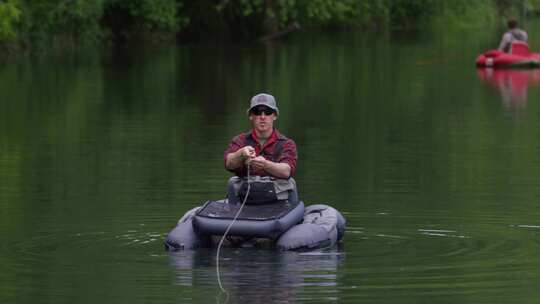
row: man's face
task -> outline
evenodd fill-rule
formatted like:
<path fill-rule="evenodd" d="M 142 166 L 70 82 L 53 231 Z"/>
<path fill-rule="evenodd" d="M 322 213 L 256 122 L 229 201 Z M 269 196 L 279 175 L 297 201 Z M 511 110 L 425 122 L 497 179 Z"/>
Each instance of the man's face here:
<path fill-rule="evenodd" d="M 260 133 L 265 133 L 269 131 L 273 130 L 273 123 L 277 118 L 276 114 L 274 110 L 266 106 L 257 106 L 250 111 L 249 118 L 252 123 L 254 129 Z"/>

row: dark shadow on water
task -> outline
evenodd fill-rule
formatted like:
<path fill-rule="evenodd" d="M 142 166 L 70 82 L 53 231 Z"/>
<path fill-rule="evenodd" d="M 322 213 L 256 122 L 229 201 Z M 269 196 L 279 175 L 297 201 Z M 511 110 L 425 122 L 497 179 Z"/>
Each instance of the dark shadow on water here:
<path fill-rule="evenodd" d="M 247 248 L 235 249 L 227 248 L 222 251 L 220 259 L 220 275 L 223 286 L 227 291 L 232 302 L 252 303 L 267 303 L 271 302 L 292 303 L 302 300 L 316 299 L 339 300 L 339 295 L 337 290 L 339 275 L 339 269 L 343 264 L 346 254 L 339 249 L 303 253 L 295 252 L 281 252 L 270 250 Z M 226 299 L 225 295 L 219 295 L 215 258 L 215 250 L 186 251 L 170 253 L 170 264 L 176 268 L 176 284 L 183 286 L 203 286 L 207 290 L 211 290 L 220 301 Z M 205 297 L 212 297 L 209 292 Z"/>

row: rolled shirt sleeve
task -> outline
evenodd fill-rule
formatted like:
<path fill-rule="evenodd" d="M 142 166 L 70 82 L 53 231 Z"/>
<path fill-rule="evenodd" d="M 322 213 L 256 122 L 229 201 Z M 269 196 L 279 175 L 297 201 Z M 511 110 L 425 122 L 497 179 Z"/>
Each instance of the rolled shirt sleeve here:
<path fill-rule="evenodd" d="M 241 148 L 245 146 L 245 134 L 239 134 L 232 139 L 224 153 L 224 165 L 226 169 L 226 167 L 227 155 L 231 153 L 233 153 L 237 151 Z M 243 166 L 237 169 L 233 170 L 231 170 L 227 169 L 229 171 L 234 173 L 238 176 L 242 176 L 246 175 L 246 171 L 245 166 Z"/>
<path fill-rule="evenodd" d="M 287 139 L 283 145 L 282 150 L 282 152 L 277 162 L 281 163 L 285 163 L 289 165 L 291 169 L 290 177 L 294 177 L 296 170 L 297 154 L 297 150 L 295 142 L 291 139 Z"/>

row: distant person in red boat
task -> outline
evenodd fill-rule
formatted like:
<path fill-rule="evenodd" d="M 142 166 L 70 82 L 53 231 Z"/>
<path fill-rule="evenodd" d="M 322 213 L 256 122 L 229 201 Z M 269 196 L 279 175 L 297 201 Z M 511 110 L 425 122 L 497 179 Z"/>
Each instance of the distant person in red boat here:
<path fill-rule="evenodd" d="M 518 27 L 518 22 L 514 19 L 510 19 L 507 24 L 509 29 L 503 36 L 498 48 L 498 50 L 503 51 L 509 54 L 511 50 L 511 46 L 514 41 L 521 41 L 526 43 L 528 39 L 528 33 Z"/>

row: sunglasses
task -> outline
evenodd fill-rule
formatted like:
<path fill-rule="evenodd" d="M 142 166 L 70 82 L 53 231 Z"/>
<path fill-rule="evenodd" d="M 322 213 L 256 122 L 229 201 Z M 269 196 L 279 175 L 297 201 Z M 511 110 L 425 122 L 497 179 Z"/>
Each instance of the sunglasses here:
<path fill-rule="evenodd" d="M 255 108 L 250 111 L 250 113 L 256 116 L 258 116 L 262 114 L 263 113 L 267 116 L 271 115 L 272 114 L 276 112 L 273 109 L 265 107 L 260 107 L 262 108 Z"/>

